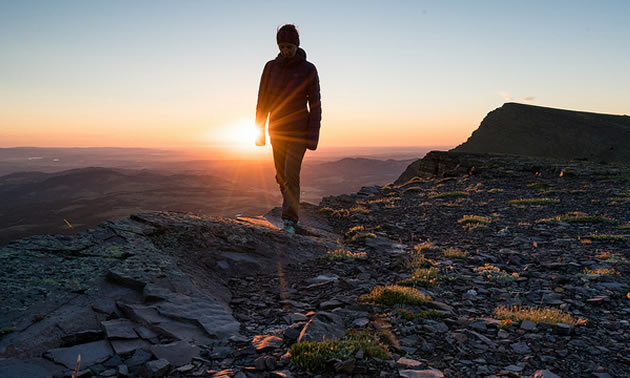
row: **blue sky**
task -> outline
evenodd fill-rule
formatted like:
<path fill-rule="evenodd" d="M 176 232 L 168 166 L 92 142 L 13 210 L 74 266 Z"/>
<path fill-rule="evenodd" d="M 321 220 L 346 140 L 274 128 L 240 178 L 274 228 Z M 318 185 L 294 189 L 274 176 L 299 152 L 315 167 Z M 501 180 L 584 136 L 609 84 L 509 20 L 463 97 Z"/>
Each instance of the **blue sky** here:
<path fill-rule="evenodd" d="M 0 0 L 0 148 L 21 145 L 62 146 L 94 146 L 107 145 L 180 147 L 224 143 L 225 136 L 253 118 L 258 82 L 264 63 L 276 56 L 275 33 L 277 26 L 291 21 L 300 28 L 302 46 L 319 70 L 323 101 L 322 145 L 456 145 L 464 141 L 479 124 L 485 114 L 507 101 L 528 102 L 537 105 L 630 115 L 629 27 L 630 1 L 332 1 L 10 1 Z"/>

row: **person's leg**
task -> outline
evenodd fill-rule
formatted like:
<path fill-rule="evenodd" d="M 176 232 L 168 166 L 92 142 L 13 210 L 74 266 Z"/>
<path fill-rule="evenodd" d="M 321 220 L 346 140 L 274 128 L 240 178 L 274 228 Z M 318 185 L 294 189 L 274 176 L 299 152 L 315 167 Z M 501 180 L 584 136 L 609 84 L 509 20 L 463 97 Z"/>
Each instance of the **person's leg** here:
<path fill-rule="evenodd" d="M 283 219 L 287 219 L 293 221 L 296 226 L 299 218 L 300 188 L 300 179 L 301 165 L 307 148 L 303 142 L 291 142 L 287 144 L 286 151 L 285 180 L 286 186 L 283 205 Z"/>
<path fill-rule="evenodd" d="M 275 178 L 280 188 L 284 200 L 286 188 L 285 172 L 286 160 L 286 153 L 287 145 L 286 141 L 274 139 L 271 142 L 276 173 Z"/>

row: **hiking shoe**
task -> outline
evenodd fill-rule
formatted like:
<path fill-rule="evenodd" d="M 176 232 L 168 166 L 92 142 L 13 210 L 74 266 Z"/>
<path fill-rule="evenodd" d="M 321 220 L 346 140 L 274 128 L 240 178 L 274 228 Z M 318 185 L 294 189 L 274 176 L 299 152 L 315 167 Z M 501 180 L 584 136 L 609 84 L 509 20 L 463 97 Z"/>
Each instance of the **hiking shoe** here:
<path fill-rule="evenodd" d="M 283 229 L 287 232 L 293 234 L 296 232 L 296 226 L 294 222 L 290 220 L 284 220 L 283 223 L 284 224 Z"/>

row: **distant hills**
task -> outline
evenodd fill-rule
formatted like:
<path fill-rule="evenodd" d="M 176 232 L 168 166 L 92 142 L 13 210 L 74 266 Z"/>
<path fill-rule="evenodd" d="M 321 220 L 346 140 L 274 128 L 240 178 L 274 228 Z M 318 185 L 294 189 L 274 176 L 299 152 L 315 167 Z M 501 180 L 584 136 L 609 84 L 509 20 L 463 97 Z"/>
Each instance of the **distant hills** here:
<path fill-rule="evenodd" d="M 630 118 L 626 115 L 611 115 L 551 108 L 515 103 L 506 103 L 502 106 L 488 113 L 480 125 L 464 143 L 451 150 L 455 152 L 499 153 L 566 159 L 581 159 L 599 162 L 623 162 L 630 163 Z"/>

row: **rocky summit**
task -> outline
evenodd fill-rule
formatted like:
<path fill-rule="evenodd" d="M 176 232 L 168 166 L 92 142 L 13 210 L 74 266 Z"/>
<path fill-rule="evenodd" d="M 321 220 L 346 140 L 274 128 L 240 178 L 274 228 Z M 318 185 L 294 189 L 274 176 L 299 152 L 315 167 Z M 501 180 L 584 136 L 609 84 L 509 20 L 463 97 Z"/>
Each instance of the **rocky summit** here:
<path fill-rule="evenodd" d="M 551 108 L 515 103 L 507 103 L 488 114 L 466 142 L 452 150 L 458 152 L 491 153 L 500 153 L 566 159 L 580 159 L 601 162 L 621 162 L 630 163 L 630 117 L 626 115 L 611 115 Z"/>
<path fill-rule="evenodd" d="M 318 206 L 302 203 L 302 223 L 296 235 L 279 230 L 278 208 L 262 217 L 231 219 L 176 212 L 151 212 L 103 223 L 97 228 L 72 236 L 48 235 L 16 240 L 0 250 L 0 330 L 0 377 L 71 377 L 75 371 L 78 377 L 240 377 L 619 377 L 630 376 L 630 166 L 485 154 L 433 152 L 411 165 L 395 183 L 380 187 L 364 187 L 357 193 L 324 198 Z"/>

